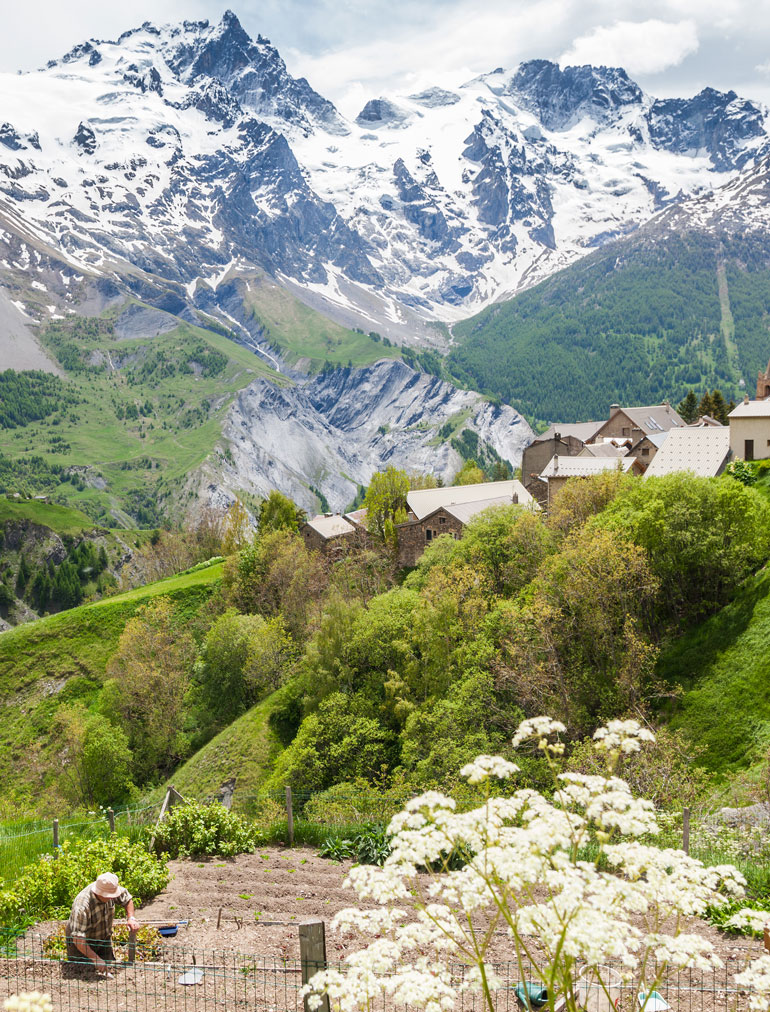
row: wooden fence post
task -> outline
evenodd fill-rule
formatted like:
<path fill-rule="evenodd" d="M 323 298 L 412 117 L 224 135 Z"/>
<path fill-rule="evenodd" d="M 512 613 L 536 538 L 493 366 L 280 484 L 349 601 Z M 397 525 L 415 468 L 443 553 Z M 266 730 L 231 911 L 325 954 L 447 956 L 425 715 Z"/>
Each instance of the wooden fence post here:
<path fill-rule="evenodd" d="M 770 923 L 766 923 L 764 927 L 764 938 L 763 942 L 764 946 L 764 951 L 770 955 Z"/>
<path fill-rule="evenodd" d="M 54 818 L 52 826 L 53 836 L 53 853 L 55 858 L 58 857 L 59 843 L 59 822 L 58 818 Z"/>
<path fill-rule="evenodd" d="M 107 814 L 110 832 L 111 834 L 115 834 L 115 816 L 114 811 L 111 807 L 107 809 Z"/>
<path fill-rule="evenodd" d="M 683 834 L 682 849 L 686 854 L 690 854 L 690 811 L 689 807 L 683 807 Z"/>
<path fill-rule="evenodd" d="M 286 794 L 286 808 L 287 816 L 288 838 L 288 843 L 289 847 L 293 847 L 294 843 L 294 824 L 293 813 L 292 790 L 290 786 L 286 786 L 285 790 Z"/>
<path fill-rule="evenodd" d="M 299 927 L 302 984 L 307 984 L 313 975 L 326 967 L 325 922 L 317 920 L 301 923 Z M 328 996 L 323 995 L 319 1012 L 329 1012 L 329 1003 Z M 308 1003 L 308 998 L 305 996 L 304 1003 L 305 1012 L 311 1012 Z"/>

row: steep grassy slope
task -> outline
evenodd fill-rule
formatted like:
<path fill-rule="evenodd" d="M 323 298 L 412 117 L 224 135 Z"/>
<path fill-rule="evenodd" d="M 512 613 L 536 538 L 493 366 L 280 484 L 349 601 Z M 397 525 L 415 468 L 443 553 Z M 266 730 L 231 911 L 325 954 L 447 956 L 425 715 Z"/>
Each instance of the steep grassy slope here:
<path fill-rule="evenodd" d="M 49 491 L 107 526 L 127 524 L 126 514 L 140 526 L 154 526 L 161 518 L 162 505 L 170 500 L 187 475 L 212 452 L 220 436 L 222 420 L 235 393 L 261 375 L 286 383 L 256 355 L 224 336 L 183 323 L 170 332 L 151 338 L 119 338 L 110 320 L 70 319 L 50 325 L 42 338 L 65 370 L 68 403 L 54 414 L 4 433 L 0 467 L 0 491 L 12 491 L 25 484 L 35 491 Z M 80 478 L 65 469 L 77 468 Z"/>
<path fill-rule="evenodd" d="M 308 306 L 264 275 L 256 275 L 241 290 L 244 306 L 252 312 L 254 320 L 261 325 L 266 339 L 279 350 L 290 364 L 302 363 L 311 371 L 315 371 L 324 364 L 364 366 L 384 357 L 399 357 L 399 349 L 380 342 L 379 335 L 373 336 L 343 327 Z"/>
<path fill-rule="evenodd" d="M 269 717 L 281 696 L 278 690 L 248 711 L 218 734 L 175 772 L 169 781 L 186 797 L 204 799 L 212 797 L 226 780 L 235 780 L 235 806 L 242 804 L 244 797 L 255 794 L 266 778 L 275 757 L 281 749 L 281 745 L 269 726 Z M 160 797 L 163 792 L 159 791 L 153 796 Z"/>
<path fill-rule="evenodd" d="M 140 605 L 157 595 L 168 594 L 182 614 L 192 617 L 209 597 L 221 578 L 222 564 L 214 565 L 164 580 L 123 594 L 23 625 L 0 635 L 0 696 L 3 700 L 3 720 L 0 729 L 0 767 L 3 771 L 3 797 L 16 800 L 24 808 L 34 794 L 37 809 L 43 808 L 56 792 L 58 760 L 49 733 L 60 705 L 78 700 L 89 708 L 97 704 L 106 666 L 125 626 Z"/>
<path fill-rule="evenodd" d="M 93 528 L 93 521 L 80 510 L 35 500 L 11 500 L 0 497 L 0 527 L 7 521 L 27 520 L 50 529 L 59 535 L 76 536 Z"/>
<path fill-rule="evenodd" d="M 746 584 L 732 603 L 703 624 L 691 630 L 664 653 L 659 661 L 658 672 L 667 682 L 681 686 L 685 694 L 672 715 L 672 726 L 684 729 L 692 739 L 706 749 L 700 761 L 711 769 L 721 772 L 746 768 L 770 745 L 770 572 L 765 569 Z"/>
<path fill-rule="evenodd" d="M 770 302 L 770 270 L 756 239 L 723 240 L 711 234 L 641 231 L 640 235 L 609 245 L 512 300 L 492 307 L 453 328 L 459 346 L 449 356 L 449 365 L 456 378 L 487 393 L 498 395 L 533 419 L 569 421 L 605 416 L 609 403 L 658 403 L 667 398 L 676 402 L 690 389 L 721 388 L 726 397 L 738 397 L 740 378 L 752 389 L 758 368 L 766 365 L 770 352 L 767 306 Z"/>

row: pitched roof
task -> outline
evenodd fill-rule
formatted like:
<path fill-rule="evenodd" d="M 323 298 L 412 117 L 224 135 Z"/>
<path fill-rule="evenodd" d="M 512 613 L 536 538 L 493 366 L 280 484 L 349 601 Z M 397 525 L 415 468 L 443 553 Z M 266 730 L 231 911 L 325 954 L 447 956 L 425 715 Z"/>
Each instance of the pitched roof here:
<path fill-rule="evenodd" d="M 592 438 L 599 429 L 605 424 L 604 420 L 600 421 L 592 421 L 576 423 L 554 423 L 550 425 L 546 431 L 536 438 L 535 442 L 544 441 L 553 438 L 557 433 L 563 437 L 572 436 L 584 442 Z"/>
<path fill-rule="evenodd" d="M 511 505 L 511 498 L 507 496 L 484 499 L 468 503 L 462 503 L 443 507 L 447 512 L 463 524 L 467 524 L 474 517 L 486 509 L 494 506 Z"/>
<path fill-rule="evenodd" d="M 326 539 L 354 532 L 355 528 L 345 518 L 338 514 L 334 515 L 320 514 L 307 521 L 307 525 L 317 532 L 320 536 Z"/>
<path fill-rule="evenodd" d="M 636 458 L 631 456 L 621 457 L 599 457 L 581 456 L 567 457 L 555 455 L 546 466 L 540 476 L 541 480 L 556 477 L 585 477 L 617 469 L 627 473 L 636 463 Z"/>
<path fill-rule="evenodd" d="M 730 427 L 718 426 L 688 427 L 671 431 L 662 447 L 654 457 L 645 473 L 645 477 L 660 476 L 680 471 L 692 471 L 696 476 L 712 477 L 721 473 L 730 456 Z"/>
<path fill-rule="evenodd" d="M 407 494 L 407 506 L 419 521 L 439 508 L 500 498 L 512 503 L 514 494 L 518 496 L 518 503 L 529 504 L 533 498 L 520 481 L 513 479 L 506 481 L 481 483 L 469 485 L 430 489 L 414 490 Z"/>
<path fill-rule="evenodd" d="M 673 407 L 666 404 L 648 406 L 620 408 L 622 412 L 637 426 L 647 434 L 666 431 L 676 427 L 684 426 L 685 422 Z"/>
<path fill-rule="evenodd" d="M 610 441 L 594 444 L 587 444 L 577 456 L 583 457 L 585 456 L 601 458 L 600 457 L 616 458 L 626 456 L 629 449 L 625 446 L 619 446 Z"/>
<path fill-rule="evenodd" d="M 367 513 L 368 512 L 366 508 L 361 508 L 347 513 L 344 516 L 346 520 L 355 525 L 360 525 L 365 524 Z"/>
<path fill-rule="evenodd" d="M 770 399 L 754 400 L 744 401 L 739 404 L 729 413 L 728 418 L 763 417 L 770 417 Z"/>

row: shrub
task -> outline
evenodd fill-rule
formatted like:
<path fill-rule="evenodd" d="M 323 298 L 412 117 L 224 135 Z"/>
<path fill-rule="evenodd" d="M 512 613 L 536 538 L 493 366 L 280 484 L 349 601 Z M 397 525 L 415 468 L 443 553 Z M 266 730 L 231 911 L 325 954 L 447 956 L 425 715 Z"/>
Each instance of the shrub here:
<path fill-rule="evenodd" d="M 152 898 L 166 886 L 169 880 L 169 873 L 164 860 L 153 857 L 142 845 L 130 843 L 127 838 L 112 836 L 101 840 L 64 842 L 56 859 L 47 854 L 24 868 L 13 886 L 0 890 L 0 924 L 5 928 L 20 926 L 45 918 L 62 918 L 67 916 L 75 896 L 101 873 L 111 870 L 131 893 L 137 905 Z"/>
<path fill-rule="evenodd" d="M 159 852 L 167 852 L 171 857 L 207 855 L 233 856 L 242 853 L 251 852 L 259 845 L 265 842 L 260 831 L 243 817 L 229 811 L 218 803 L 206 805 L 194 802 L 188 802 L 173 809 L 156 830 L 155 849 Z"/>

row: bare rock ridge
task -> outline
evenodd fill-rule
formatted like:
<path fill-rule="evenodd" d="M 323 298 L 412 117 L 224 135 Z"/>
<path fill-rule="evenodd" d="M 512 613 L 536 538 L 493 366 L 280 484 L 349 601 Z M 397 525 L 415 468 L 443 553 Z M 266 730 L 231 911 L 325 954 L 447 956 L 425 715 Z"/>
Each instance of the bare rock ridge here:
<path fill-rule="evenodd" d="M 308 510 L 318 506 L 311 485 L 325 496 L 333 510 L 343 510 L 354 498 L 358 485 L 367 485 L 373 472 L 391 465 L 417 473 L 430 472 L 450 481 L 463 462 L 461 457 L 437 431 L 449 421 L 458 421 L 458 429 L 469 428 L 504 459 L 517 467 L 523 450 L 534 436 L 529 425 L 512 407 L 494 405 L 472 391 L 462 391 L 433 376 L 416 372 L 400 361 L 387 359 L 362 369 L 338 370 L 317 376 L 303 384 L 279 387 L 265 380 L 256 381 L 238 395 L 228 415 L 223 434 L 232 451 L 234 462 L 215 474 L 208 464 L 199 477 L 203 494 L 217 499 L 225 489 L 234 492 L 245 487 L 261 496 L 278 487 Z"/>

